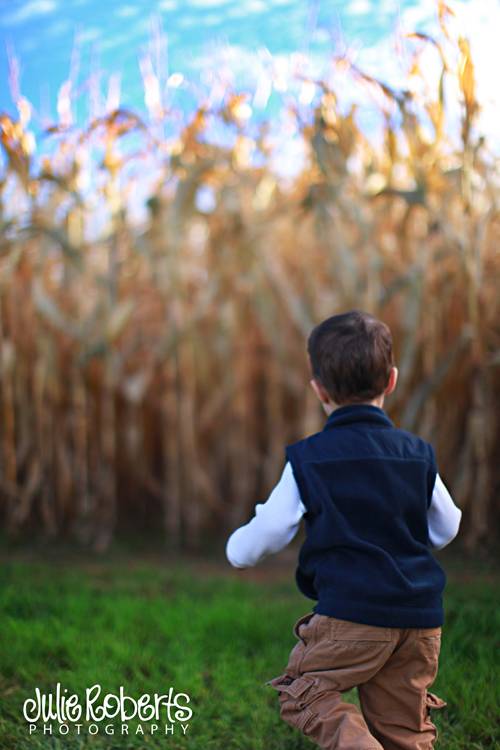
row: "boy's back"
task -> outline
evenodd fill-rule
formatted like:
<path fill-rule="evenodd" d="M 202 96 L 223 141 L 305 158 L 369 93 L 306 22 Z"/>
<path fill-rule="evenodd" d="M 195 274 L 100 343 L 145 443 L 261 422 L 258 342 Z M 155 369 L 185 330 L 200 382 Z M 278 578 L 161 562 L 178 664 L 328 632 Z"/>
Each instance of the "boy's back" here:
<path fill-rule="evenodd" d="M 305 596 L 318 600 L 315 612 L 361 623 L 393 627 L 435 627 L 443 624 L 442 592 L 446 582 L 445 573 L 430 551 L 427 517 L 437 473 L 433 448 L 422 439 L 396 427 L 380 407 L 367 404 L 353 404 L 336 408 L 328 418 L 322 431 L 287 446 L 286 457 L 290 463 L 305 507 L 306 540 L 300 552 L 296 577 L 298 586 Z"/>

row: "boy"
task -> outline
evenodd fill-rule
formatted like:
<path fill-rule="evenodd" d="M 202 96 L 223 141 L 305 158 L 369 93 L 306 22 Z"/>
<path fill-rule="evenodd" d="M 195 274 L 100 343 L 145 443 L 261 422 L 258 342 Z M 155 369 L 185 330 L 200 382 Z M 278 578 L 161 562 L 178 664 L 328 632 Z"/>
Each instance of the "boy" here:
<path fill-rule="evenodd" d="M 446 581 L 445 573 L 429 549 L 441 549 L 457 535 L 461 515 L 438 474 L 433 447 L 419 437 L 396 427 L 383 410 L 384 397 L 395 390 L 398 372 L 393 360 L 390 328 L 368 313 L 357 310 L 329 317 L 312 330 L 307 345 L 312 377 L 311 383 L 328 417 L 322 430 L 285 447 L 286 462 L 282 477 L 265 504 L 257 504 L 253 520 L 230 534 L 225 553 L 233 566 L 242 568 L 254 565 L 270 553 L 278 552 L 293 539 L 304 516 L 306 537 L 299 553 L 296 582 L 303 595 L 318 601 L 313 610 L 297 620 L 292 631 L 297 639 L 284 673 L 266 683 L 278 691 L 281 718 L 327 750 L 431 750 L 437 737 L 437 729 L 430 719 L 430 709 L 448 705 L 428 690 L 437 675 L 443 620 L 442 594 Z M 342 693 L 357 686 L 361 709 L 342 700 Z"/>

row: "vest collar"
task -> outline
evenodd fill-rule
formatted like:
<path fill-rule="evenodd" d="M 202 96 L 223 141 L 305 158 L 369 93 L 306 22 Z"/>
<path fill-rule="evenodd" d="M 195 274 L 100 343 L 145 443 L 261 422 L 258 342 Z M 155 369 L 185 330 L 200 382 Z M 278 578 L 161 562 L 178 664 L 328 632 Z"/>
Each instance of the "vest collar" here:
<path fill-rule="evenodd" d="M 348 404 L 336 408 L 328 417 L 323 429 L 328 429 L 343 424 L 347 424 L 357 422 L 364 422 L 377 423 L 384 426 L 390 426 L 394 427 L 394 424 L 382 408 L 371 404 Z"/>

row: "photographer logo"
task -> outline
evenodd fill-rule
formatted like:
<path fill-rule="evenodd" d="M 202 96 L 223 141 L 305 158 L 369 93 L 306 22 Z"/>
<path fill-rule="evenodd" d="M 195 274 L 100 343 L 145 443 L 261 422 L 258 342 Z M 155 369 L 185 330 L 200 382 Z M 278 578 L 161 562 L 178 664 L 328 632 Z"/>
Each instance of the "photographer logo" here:
<path fill-rule="evenodd" d="M 44 694 L 36 687 L 34 697 L 25 700 L 23 706 L 23 715 L 28 725 L 29 734 L 62 735 L 76 734 L 137 735 L 163 735 L 186 734 L 193 711 L 189 706 L 190 698 L 188 694 L 175 691 L 171 686 L 166 693 L 143 694 L 136 698 L 127 694 L 123 686 L 119 687 L 118 693 L 104 693 L 100 685 L 96 684 L 86 689 L 83 702 L 76 693 L 71 693 L 57 682 L 55 693 Z"/>

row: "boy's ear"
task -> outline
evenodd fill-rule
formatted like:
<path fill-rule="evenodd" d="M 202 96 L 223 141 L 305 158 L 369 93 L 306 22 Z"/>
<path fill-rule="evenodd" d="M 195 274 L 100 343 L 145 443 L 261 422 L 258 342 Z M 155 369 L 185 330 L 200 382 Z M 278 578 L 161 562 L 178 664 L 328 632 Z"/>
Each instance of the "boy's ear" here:
<path fill-rule="evenodd" d="M 327 404 L 330 400 L 328 393 L 325 390 L 320 382 L 318 382 L 314 377 L 310 379 L 310 383 L 317 396 L 320 401 Z"/>
<path fill-rule="evenodd" d="M 384 392 L 385 395 L 388 395 L 394 391 L 397 383 L 398 375 L 398 367 L 393 366 L 390 373 L 388 384 Z"/>
<path fill-rule="evenodd" d="M 321 399 L 320 392 L 319 393 L 318 385 L 316 381 L 313 376 L 309 381 L 312 388 L 318 397 L 319 398 Z"/>

